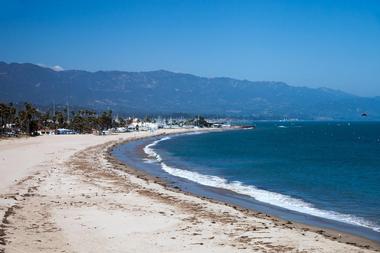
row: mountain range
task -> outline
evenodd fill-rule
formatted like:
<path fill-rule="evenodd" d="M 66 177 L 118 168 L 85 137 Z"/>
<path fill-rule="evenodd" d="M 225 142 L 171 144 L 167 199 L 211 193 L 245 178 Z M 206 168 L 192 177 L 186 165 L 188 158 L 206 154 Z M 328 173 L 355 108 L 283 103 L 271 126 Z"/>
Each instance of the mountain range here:
<path fill-rule="evenodd" d="M 111 109 L 118 112 L 148 114 L 165 114 L 176 113 L 216 115 L 220 116 L 271 119 L 296 118 L 301 119 L 362 119 L 362 113 L 366 113 L 369 119 L 380 119 L 380 97 L 360 97 L 340 91 L 326 88 L 320 88 L 294 87 L 282 82 L 256 81 L 240 80 L 222 77 L 211 78 L 199 77 L 191 74 L 175 73 L 163 70 L 142 72 L 108 71 L 101 71 L 93 72 L 78 70 L 69 70 L 59 71 L 29 63 L 21 64 L 0 62 L 0 101 L 9 102 L 22 102 L 26 101 L 43 106 L 49 106 L 53 104 L 66 104 L 99 110 L 104 109 Z"/>

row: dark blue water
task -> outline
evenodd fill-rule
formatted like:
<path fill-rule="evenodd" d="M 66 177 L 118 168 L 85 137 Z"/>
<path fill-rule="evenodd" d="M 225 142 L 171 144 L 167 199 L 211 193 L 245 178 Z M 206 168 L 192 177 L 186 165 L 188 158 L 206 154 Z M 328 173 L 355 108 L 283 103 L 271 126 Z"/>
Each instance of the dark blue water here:
<path fill-rule="evenodd" d="M 163 170 L 172 175 L 190 180 L 203 185 L 231 190 L 251 197 L 259 201 L 291 210 L 345 223 L 365 227 L 376 231 L 380 231 L 380 123 L 371 122 L 359 123 L 336 122 L 326 123 L 315 122 L 289 123 L 271 123 L 258 123 L 256 130 L 246 130 L 219 132 L 195 135 L 185 135 L 160 141 L 149 147 L 145 150 L 152 155 L 159 154 L 158 158 Z"/>

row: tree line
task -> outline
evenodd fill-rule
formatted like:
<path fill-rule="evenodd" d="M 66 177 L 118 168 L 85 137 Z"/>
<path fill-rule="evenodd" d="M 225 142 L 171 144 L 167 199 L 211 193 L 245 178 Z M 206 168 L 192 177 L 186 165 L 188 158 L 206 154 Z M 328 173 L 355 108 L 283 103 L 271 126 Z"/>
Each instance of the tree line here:
<path fill-rule="evenodd" d="M 61 128 L 67 128 L 75 131 L 79 133 L 91 133 L 95 130 L 100 131 L 114 127 L 125 126 L 126 122 L 122 119 L 118 120 L 113 120 L 112 111 L 110 110 L 99 113 L 87 109 L 68 112 L 66 108 L 61 111 L 53 112 L 44 112 L 39 110 L 30 103 L 24 103 L 22 108 L 18 109 L 11 103 L 0 103 L 0 135 L 14 134 L 23 133 L 29 135 L 34 135 L 38 130 L 45 129 L 50 129 L 55 130 Z"/>

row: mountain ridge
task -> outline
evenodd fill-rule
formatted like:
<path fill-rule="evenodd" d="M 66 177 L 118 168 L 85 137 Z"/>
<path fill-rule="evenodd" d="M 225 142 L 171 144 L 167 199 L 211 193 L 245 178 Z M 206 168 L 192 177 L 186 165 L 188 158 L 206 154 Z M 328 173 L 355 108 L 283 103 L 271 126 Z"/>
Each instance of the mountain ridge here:
<path fill-rule="evenodd" d="M 63 70 L 59 71 L 29 63 L 10 63 L 0 62 L 0 100 L 16 102 L 28 101 L 39 104 L 46 105 L 54 103 L 68 103 L 78 106 L 91 107 L 97 109 L 109 108 L 118 111 L 152 113 L 194 113 L 262 118 L 334 119 L 359 119 L 362 112 L 366 112 L 374 119 L 380 119 L 380 97 L 362 97 L 341 91 L 324 87 L 316 88 L 290 86 L 284 82 L 268 81 L 256 81 L 242 80 L 226 77 L 202 77 L 185 73 L 177 73 L 165 70 L 143 71 L 138 72 L 118 71 L 105 71 Z"/>

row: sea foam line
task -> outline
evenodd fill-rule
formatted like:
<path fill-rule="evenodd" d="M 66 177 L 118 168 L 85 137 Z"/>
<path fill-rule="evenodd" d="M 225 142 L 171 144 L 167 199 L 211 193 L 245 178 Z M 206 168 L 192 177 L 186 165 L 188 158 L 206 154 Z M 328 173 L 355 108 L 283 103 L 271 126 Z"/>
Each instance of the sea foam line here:
<path fill-rule="evenodd" d="M 290 210 L 308 214 L 319 217 L 333 220 L 354 225 L 362 226 L 373 230 L 380 233 L 380 227 L 373 223 L 363 218 L 352 215 L 331 211 L 316 208 L 310 203 L 305 202 L 305 201 L 282 194 L 261 189 L 251 185 L 246 185 L 238 181 L 229 181 L 223 178 L 217 176 L 207 175 L 170 166 L 164 163 L 160 155 L 155 152 L 153 148 L 156 145 L 160 142 L 170 139 L 170 137 L 165 137 L 145 146 L 143 150 L 149 157 L 155 159 L 155 162 L 160 163 L 162 169 L 166 172 L 174 176 L 184 178 L 202 185 L 229 190 L 237 193 L 249 196 L 259 201 L 284 208 Z"/>

